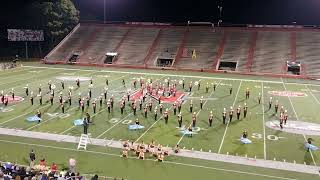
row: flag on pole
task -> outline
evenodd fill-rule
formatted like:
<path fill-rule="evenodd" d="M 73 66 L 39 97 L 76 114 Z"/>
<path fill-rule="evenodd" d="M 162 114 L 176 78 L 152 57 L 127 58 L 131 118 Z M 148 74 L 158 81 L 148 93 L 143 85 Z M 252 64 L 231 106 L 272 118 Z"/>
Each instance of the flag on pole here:
<path fill-rule="evenodd" d="M 192 59 L 196 59 L 196 51 L 197 50 L 193 49 L 192 54 Z"/>

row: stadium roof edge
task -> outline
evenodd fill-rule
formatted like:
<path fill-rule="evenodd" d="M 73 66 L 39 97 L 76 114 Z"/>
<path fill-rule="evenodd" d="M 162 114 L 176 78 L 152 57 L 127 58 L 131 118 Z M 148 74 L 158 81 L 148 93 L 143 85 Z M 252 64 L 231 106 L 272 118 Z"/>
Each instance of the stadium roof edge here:
<path fill-rule="evenodd" d="M 104 23 L 99 21 L 81 21 L 80 24 L 83 25 L 109 26 L 128 27 L 132 27 L 153 28 L 184 28 L 188 27 L 194 29 L 212 29 L 213 27 L 207 24 L 201 24 L 193 25 L 191 26 L 186 23 L 169 23 L 147 22 L 108 22 Z M 320 27 L 316 26 L 303 26 L 281 25 L 254 25 L 248 24 L 246 25 L 237 25 L 218 27 L 214 27 L 215 30 L 236 31 L 260 31 L 291 32 L 296 32 L 311 31 L 318 32 L 320 31 Z"/>

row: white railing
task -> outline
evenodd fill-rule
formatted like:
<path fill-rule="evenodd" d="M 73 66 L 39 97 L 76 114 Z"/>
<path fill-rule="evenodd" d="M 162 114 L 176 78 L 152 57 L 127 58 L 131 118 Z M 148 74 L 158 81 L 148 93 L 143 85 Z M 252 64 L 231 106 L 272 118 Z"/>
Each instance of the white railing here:
<path fill-rule="evenodd" d="M 46 55 L 44 59 L 46 60 L 50 56 L 59 48 L 60 48 L 62 44 L 70 38 L 76 30 L 80 27 L 80 22 L 78 25 L 77 23 L 77 27 L 76 25 L 69 34 L 65 37 L 64 38 L 60 43 L 56 46 L 55 47 L 52 51 L 50 51 L 48 55 Z"/>

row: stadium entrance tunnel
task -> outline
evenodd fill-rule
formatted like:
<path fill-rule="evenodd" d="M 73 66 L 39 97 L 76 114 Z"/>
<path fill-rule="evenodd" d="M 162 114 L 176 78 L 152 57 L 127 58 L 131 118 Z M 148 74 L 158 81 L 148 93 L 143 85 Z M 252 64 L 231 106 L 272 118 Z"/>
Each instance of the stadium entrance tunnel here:
<path fill-rule="evenodd" d="M 77 62 L 77 61 L 79 58 L 81 54 L 81 52 L 75 52 L 73 53 L 72 53 L 70 57 L 68 59 L 68 63 L 72 64 Z"/>
<path fill-rule="evenodd" d="M 270 128 L 276 130 L 280 130 L 289 133 L 307 135 L 320 136 L 320 124 L 305 122 L 302 121 L 292 120 L 289 119 L 286 124 L 283 125 L 283 129 L 280 128 L 280 125 L 279 120 L 275 120 L 269 121 L 266 122 L 266 126 Z"/>
<path fill-rule="evenodd" d="M 169 57 L 158 57 L 157 60 L 157 66 L 162 67 L 171 67 L 173 63 L 174 59 L 175 58 Z"/>
<path fill-rule="evenodd" d="M 237 62 L 233 61 L 222 61 L 219 63 L 219 67 L 218 70 L 233 71 L 235 71 L 237 67 Z"/>
<path fill-rule="evenodd" d="M 104 64 L 113 64 L 114 60 L 117 58 L 118 54 L 117 52 L 107 52 L 104 58 Z"/>
<path fill-rule="evenodd" d="M 287 61 L 287 72 L 292 74 L 299 75 L 300 75 L 301 67 L 301 62 L 293 61 Z"/>

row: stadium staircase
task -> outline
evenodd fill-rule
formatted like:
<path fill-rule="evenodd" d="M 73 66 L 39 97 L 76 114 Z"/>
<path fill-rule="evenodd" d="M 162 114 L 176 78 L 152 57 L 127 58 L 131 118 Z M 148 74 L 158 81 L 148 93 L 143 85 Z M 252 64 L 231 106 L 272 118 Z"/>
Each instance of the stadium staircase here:
<path fill-rule="evenodd" d="M 150 56 L 148 61 L 146 63 L 147 67 L 152 67 L 152 68 L 156 67 L 156 61 L 159 56 L 161 56 L 172 57 L 172 58 L 176 57 L 179 47 L 182 37 L 183 39 L 184 29 L 182 28 L 165 28 L 161 30 L 161 37 L 160 35 L 157 44 L 157 46 L 152 52 Z"/>
<path fill-rule="evenodd" d="M 177 67 L 177 63 L 178 65 L 179 63 L 184 51 L 184 47 L 186 43 L 187 37 L 188 39 L 188 34 L 189 30 L 190 29 L 186 28 L 183 34 L 179 48 L 174 59 L 173 66 L 176 67 Z"/>
<path fill-rule="evenodd" d="M 162 33 L 162 29 L 160 29 L 157 34 L 150 48 L 149 49 L 147 54 L 145 58 L 144 59 L 144 67 L 147 67 L 147 64 L 152 54 L 155 50 L 157 46 Z"/>
<path fill-rule="evenodd" d="M 262 31 L 258 33 L 257 42 L 254 54 L 254 60 L 251 68 L 251 72 L 260 73 L 285 74 L 286 60 L 290 60 L 291 56 L 290 57 L 291 52 L 290 41 L 290 33 L 286 32 Z"/>
<path fill-rule="evenodd" d="M 213 64 L 213 62 L 221 32 L 217 31 L 213 31 L 215 30 L 211 28 L 204 29 L 196 28 L 192 29 L 190 28 L 188 32 L 188 37 L 183 47 L 184 47 L 184 51 L 182 54 L 180 61 L 176 62 L 176 67 L 186 69 L 211 69 L 211 67 L 207 65 Z M 196 56 L 194 59 L 192 56 L 192 51 L 195 50 L 195 54 Z"/>
<path fill-rule="evenodd" d="M 85 47 L 85 44 L 91 36 L 91 35 L 96 29 L 96 27 L 95 26 L 85 25 L 81 25 L 68 39 L 55 50 L 55 52 L 46 56 L 47 61 L 51 62 L 49 61 L 56 62 L 54 61 L 66 62 L 67 59 L 75 52 L 82 52 L 82 47 Z"/>
<path fill-rule="evenodd" d="M 117 59 L 116 64 L 129 65 L 139 66 L 143 66 L 144 64 L 144 60 L 147 55 L 149 48 L 151 47 L 154 40 L 160 30 L 159 28 L 133 28 L 127 35 L 127 36 L 117 51 L 119 55 Z"/>
<path fill-rule="evenodd" d="M 250 40 L 250 45 L 247 58 L 247 62 L 245 68 L 246 69 L 242 68 L 238 69 L 241 71 L 244 71 L 251 72 L 252 65 L 253 63 L 254 53 L 256 46 L 258 36 L 258 32 L 254 32 L 253 31 L 252 36 Z"/>
<path fill-rule="evenodd" d="M 97 27 L 94 31 L 90 36 L 87 41 L 87 43 L 86 41 L 80 49 L 83 51 L 81 52 L 83 52 L 79 58 L 78 63 L 85 63 L 89 61 L 89 64 L 91 60 L 90 51 L 94 45 L 94 44 L 97 40 L 97 34 L 99 34 L 102 30 L 104 28 L 100 27 Z"/>
<path fill-rule="evenodd" d="M 85 60 L 80 62 L 84 63 L 87 62 L 87 63 L 92 64 L 104 64 L 104 62 L 105 56 L 107 52 L 113 52 L 114 50 L 120 42 L 125 35 L 125 33 L 129 30 L 126 28 L 120 27 L 106 26 L 105 27 L 101 27 L 101 31 L 97 34 L 95 40 L 87 50 L 87 52 L 84 57 L 81 57 Z"/>
<path fill-rule="evenodd" d="M 240 71 L 244 71 L 245 69 L 246 62 L 248 51 L 250 45 L 249 43 L 251 32 L 249 32 L 243 31 L 245 32 L 237 31 L 228 31 L 228 34 L 225 41 L 223 53 L 220 59 L 221 61 L 236 62 L 237 62 L 237 68 L 236 70 Z"/>
<path fill-rule="evenodd" d="M 291 61 L 296 61 L 296 32 L 291 32 L 290 35 L 291 50 Z"/>
<path fill-rule="evenodd" d="M 228 32 L 224 31 L 222 36 L 220 40 L 218 49 L 216 53 L 216 55 L 213 62 L 213 66 L 212 68 L 216 70 L 218 69 L 218 66 L 220 62 L 220 58 L 222 57 L 224 51 L 224 47 L 227 37 L 227 33 Z"/>

